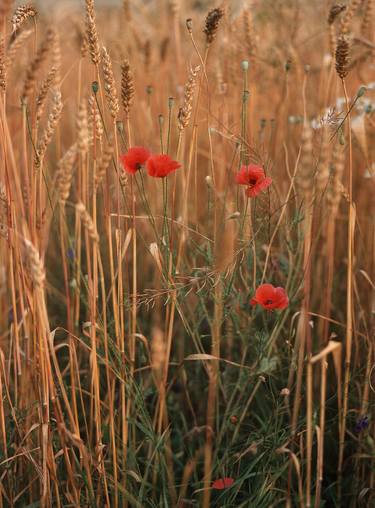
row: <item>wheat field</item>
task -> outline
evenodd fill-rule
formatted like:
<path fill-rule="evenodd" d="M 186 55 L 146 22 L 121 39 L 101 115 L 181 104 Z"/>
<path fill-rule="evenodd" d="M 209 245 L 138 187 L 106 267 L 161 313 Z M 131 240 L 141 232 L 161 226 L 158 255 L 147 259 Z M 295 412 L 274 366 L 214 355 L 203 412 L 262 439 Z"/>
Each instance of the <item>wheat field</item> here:
<path fill-rule="evenodd" d="M 375 506 L 374 394 L 375 390 L 375 3 L 371 0 L 349 0 L 340 4 L 323 0 L 194 1 L 174 0 L 99 2 L 92 0 L 21 5 L 10 0 L 0 0 L 0 507 L 135 507 L 350 508 Z"/>

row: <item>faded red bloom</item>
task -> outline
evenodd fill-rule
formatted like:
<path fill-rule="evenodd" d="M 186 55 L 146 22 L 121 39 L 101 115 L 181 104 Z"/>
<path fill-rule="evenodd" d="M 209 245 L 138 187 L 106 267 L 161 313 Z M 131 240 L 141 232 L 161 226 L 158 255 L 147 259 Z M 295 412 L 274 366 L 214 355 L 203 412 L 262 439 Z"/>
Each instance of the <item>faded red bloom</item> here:
<path fill-rule="evenodd" d="M 275 287 L 271 284 L 263 284 L 256 289 L 255 295 L 250 301 L 251 305 L 259 304 L 264 308 L 268 310 L 279 309 L 279 310 L 284 309 L 288 306 L 289 300 L 285 290 L 280 287 Z"/>
<path fill-rule="evenodd" d="M 134 174 L 144 165 L 151 154 L 146 148 L 139 146 L 135 146 L 130 148 L 125 154 L 120 156 L 120 159 L 125 171 L 130 174 Z"/>
<path fill-rule="evenodd" d="M 214 481 L 212 485 L 212 488 L 218 490 L 222 490 L 228 488 L 232 486 L 234 482 L 234 479 L 229 477 L 223 477 L 225 478 L 221 478 Z"/>
<path fill-rule="evenodd" d="M 173 160 L 169 155 L 165 154 L 157 154 L 155 155 L 151 155 L 148 159 L 146 164 L 147 168 L 148 174 L 153 177 L 157 177 L 161 178 L 166 176 L 170 173 L 181 167 L 182 166 L 178 162 Z"/>
<path fill-rule="evenodd" d="M 246 194 L 249 197 L 255 197 L 262 191 L 271 185 L 272 181 L 271 177 L 266 177 L 263 168 L 259 166 L 252 164 L 246 165 L 242 165 L 240 171 L 236 175 L 236 182 L 241 185 L 247 185 Z"/>

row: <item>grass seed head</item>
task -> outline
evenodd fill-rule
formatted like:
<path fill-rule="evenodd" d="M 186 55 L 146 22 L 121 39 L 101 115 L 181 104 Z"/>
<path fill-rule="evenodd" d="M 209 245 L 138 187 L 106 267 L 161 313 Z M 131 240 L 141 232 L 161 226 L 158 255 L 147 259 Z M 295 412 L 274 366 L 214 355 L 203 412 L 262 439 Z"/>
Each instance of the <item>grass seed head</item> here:
<path fill-rule="evenodd" d="M 205 22 L 205 26 L 203 31 L 206 35 L 206 42 L 209 46 L 213 41 L 216 35 L 219 25 L 221 19 L 224 15 L 224 10 L 221 8 L 215 8 L 210 11 L 207 15 Z"/>
<path fill-rule="evenodd" d="M 121 97 L 123 108 L 127 117 L 129 116 L 131 106 L 133 102 L 135 91 L 133 76 L 131 70 L 129 60 L 125 59 L 122 64 L 121 68 L 122 72 L 121 77 Z"/>
<path fill-rule="evenodd" d="M 337 73 L 341 79 L 345 79 L 349 71 L 349 59 L 350 43 L 349 38 L 345 35 L 341 34 L 337 42 L 336 53 L 335 58 L 336 56 L 336 69 Z"/>
<path fill-rule="evenodd" d="M 18 7 L 17 8 L 14 13 L 11 20 L 13 32 L 15 32 L 20 29 L 20 28 L 24 22 L 28 19 L 33 18 L 37 15 L 37 11 L 34 6 L 30 5 L 22 5 Z"/>
<path fill-rule="evenodd" d="M 335 22 L 336 18 L 346 9 L 346 5 L 342 4 L 334 4 L 331 8 L 329 12 L 328 19 L 328 24 L 331 25 Z"/>

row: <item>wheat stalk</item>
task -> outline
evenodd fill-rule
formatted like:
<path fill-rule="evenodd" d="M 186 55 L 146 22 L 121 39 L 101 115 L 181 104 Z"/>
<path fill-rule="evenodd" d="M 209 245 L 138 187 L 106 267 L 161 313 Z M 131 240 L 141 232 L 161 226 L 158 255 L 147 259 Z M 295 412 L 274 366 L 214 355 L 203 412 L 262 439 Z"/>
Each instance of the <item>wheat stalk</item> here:
<path fill-rule="evenodd" d="M 5 43 L 3 35 L 0 32 L 0 88 L 4 93 L 6 90 L 6 66 L 5 47 Z"/>

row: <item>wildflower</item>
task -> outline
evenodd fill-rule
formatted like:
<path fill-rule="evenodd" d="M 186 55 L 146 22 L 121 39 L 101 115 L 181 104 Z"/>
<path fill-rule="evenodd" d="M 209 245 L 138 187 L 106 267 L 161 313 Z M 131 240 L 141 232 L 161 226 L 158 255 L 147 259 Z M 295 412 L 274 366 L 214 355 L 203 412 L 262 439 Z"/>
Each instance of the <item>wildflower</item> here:
<path fill-rule="evenodd" d="M 368 428 L 369 424 L 369 421 L 368 416 L 363 416 L 359 418 L 354 428 L 354 432 L 359 433 L 364 430 Z"/>
<path fill-rule="evenodd" d="M 148 159 L 146 164 L 147 168 L 148 174 L 153 177 L 157 177 L 161 178 L 166 176 L 170 173 L 181 167 L 181 164 L 174 160 L 169 156 L 165 154 L 158 154 L 154 155 L 151 155 Z"/>
<path fill-rule="evenodd" d="M 243 165 L 239 171 L 236 176 L 236 182 L 241 185 L 247 185 L 246 194 L 249 197 L 255 197 L 262 191 L 271 185 L 273 179 L 266 177 L 263 168 L 259 166 L 252 164 L 247 165 L 249 166 Z"/>
<path fill-rule="evenodd" d="M 226 477 L 215 480 L 213 483 L 212 488 L 218 490 L 222 490 L 228 488 L 232 486 L 234 482 L 234 479 L 229 477 Z"/>
<path fill-rule="evenodd" d="M 264 308 L 268 310 L 279 309 L 279 310 L 284 309 L 288 306 L 289 300 L 287 295 L 284 289 L 280 287 L 275 287 L 271 284 L 263 284 L 256 289 L 255 296 L 250 300 L 250 304 L 253 305 L 259 304 Z"/>
<path fill-rule="evenodd" d="M 69 260 L 74 260 L 75 255 L 74 250 L 73 248 L 68 248 L 67 252 L 67 256 Z"/>
<path fill-rule="evenodd" d="M 146 162 L 150 156 L 150 152 L 146 148 L 138 146 L 134 146 L 129 149 L 126 154 L 122 155 L 120 159 L 125 171 L 131 174 L 135 174 Z"/>

